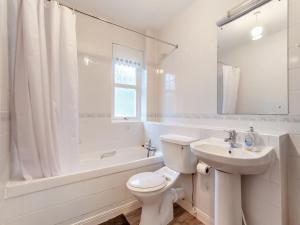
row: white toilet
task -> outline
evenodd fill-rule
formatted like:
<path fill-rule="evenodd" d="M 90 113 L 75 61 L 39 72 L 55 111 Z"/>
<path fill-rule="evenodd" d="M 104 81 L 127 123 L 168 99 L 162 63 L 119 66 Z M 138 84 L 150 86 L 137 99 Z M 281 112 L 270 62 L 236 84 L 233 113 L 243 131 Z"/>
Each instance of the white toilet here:
<path fill-rule="evenodd" d="M 193 174 L 196 170 L 197 159 L 191 152 L 189 144 L 199 139 L 198 138 L 169 134 L 160 136 L 161 142 L 161 146 L 163 154 L 164 162 L 166 166 L 154 172 L 150 172 L 140 173 L 133 176 L 127 181 L 127 186 L 131 193 L 139 199 L 142 203 L 142 212 L 140 225 L 166 225 L 173 220 L 173 203 L 180 199 L 184 198 L 184 192 L 182 188 L 172 188 L 181 173 L 186 174 Z"/>

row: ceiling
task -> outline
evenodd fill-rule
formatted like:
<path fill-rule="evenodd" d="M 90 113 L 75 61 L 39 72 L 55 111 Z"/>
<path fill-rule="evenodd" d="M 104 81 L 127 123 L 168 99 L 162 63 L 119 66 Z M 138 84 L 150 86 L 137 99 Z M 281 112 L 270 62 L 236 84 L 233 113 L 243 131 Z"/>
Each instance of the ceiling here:
<path fill-rule="evenodd" d="M 179 11 L 186 7 L 190 4 L 196 0 L 63 0 L 64 3 L 70 6 L 75 6 L 76 9 L 87 12 L 93 15 L 104 18 L 109 19 L 115 22 L 141 30 L 152 29 L 158 30 L 165 26 Z"/>

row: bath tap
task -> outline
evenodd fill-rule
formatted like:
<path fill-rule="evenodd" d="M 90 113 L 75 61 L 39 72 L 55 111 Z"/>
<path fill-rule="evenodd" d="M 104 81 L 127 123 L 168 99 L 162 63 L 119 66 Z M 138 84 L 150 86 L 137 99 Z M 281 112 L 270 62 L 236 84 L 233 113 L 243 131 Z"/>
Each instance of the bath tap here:
<path fill-rule="evenodd" d="M 236 130 L 231 130 L 227 131 L 224 132 L 227 132 L 229 135 L 229 137 L 224 139 L 224 141 L 229 143 L 231 148 L 236 148 L 238 147 L 237 140 L 237 134 Z"/>
<path fill-rule="evenodd" d="M 153 146 L 152 147 L 152 142 L 150 138 L 148 142 L 148 144 L 147 142 L 144 146 L 147 151 L 147 158 L 150 157 L 150 153 L 152 152 L 155 153 L 157 149 Z"/>

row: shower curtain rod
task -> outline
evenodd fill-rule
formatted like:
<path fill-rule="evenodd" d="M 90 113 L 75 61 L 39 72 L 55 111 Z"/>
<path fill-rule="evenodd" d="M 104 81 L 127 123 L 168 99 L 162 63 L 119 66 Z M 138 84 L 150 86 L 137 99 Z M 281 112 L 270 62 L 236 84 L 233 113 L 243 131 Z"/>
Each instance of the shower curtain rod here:
<path fill-rule="evenodd" d="M 217 22 L 217 26 L 220 27 L 221 27 L 243 16 L 254 10 L 259 7 L 273 0 L 245 0 L 233 8 L 228 11 L 226 16 L 224 18 Z"/>
<path fill-rule="evenodd" d="M 61 3 L 57 1 L 58 4 L 68 8 L 75 12 L 95 19 L 100 21 L 117 27 L 123 29 L 137 34 L 145 37 L 156 41 L 173 47 L 177 49 L 179 46 L 178 44 L 174 44 L 164 40 L 157 38 L 153 36 L 149 35 L 143 33 L 128 27 L 126 27 L 120 24 L 110 21 L 106 19 L 95 16 L 88 13 L 74 8 Z M 51 0 L 46 0 L 49 1 L 53 1 Z"/>

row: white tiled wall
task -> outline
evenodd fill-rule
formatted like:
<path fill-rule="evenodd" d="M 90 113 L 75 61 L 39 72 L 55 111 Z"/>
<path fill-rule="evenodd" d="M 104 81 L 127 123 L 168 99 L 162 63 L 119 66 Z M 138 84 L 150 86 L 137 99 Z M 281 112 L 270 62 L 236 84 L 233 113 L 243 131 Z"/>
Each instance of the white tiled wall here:
<path fill-rule="evenodd" d="M 115 43 L 121 44 L 132 48 L 144 50 L 145 46 L 145 40 L 139 36 L 116 28 L 83 15 L 77 15 L 77 33 L 79 73 L 79 86 L 80 122 L 80 148 L 82 152 L 91 151 L 98 151 L 116 148 L 123 148 L 129 146 L 141 145 L 144 142 L 142 124 L 140 123 L 111 123 L 112 97 L 112 44 Z M 85 59 L 90 61 L 86 64 Z"/>
<path fill-rule="evenodd" d="M 289 170 L 289 187 L 288 191 L 289 209 L 289 225 L 296 225 L 300 224 L 299 206 L 300 198 L 300 133 L 298 134 L 294 134 L 290 135 L 290 152 L 288 160 Z"/>
<path fill-rule="evenodd" d="M 290 114 L 300 114 L 300 106 L 299 102 L 300 94 L 300 78 L 299 80 L 300 74 L 300 0 L 290 0 L 289 9 L 289 37 L 289 65 L 290 71 L 289 69 L 290 87 L 289 93 L 290 95 Z"/>
<path fill-rule="evenodd" d="M 254 125 L 257 130 L 264 131 L 281 131 L 290 133 L 293 143 L 298 143 L 300 139 L 300 46 L 300 0 L 289 0 L 289 105 L 290 114 L 286 116 L 257 116 L 253 115 L 241 116 L 222 116 L 216 114 L 217 106 L 217 83 L 216 79 L 217 67 L 217 30 L 215 22 L 225 15 L 227 9 L 237 4 L 241 0 L 228 0 L 222 1 L 214 0 L 212 1 L 196 1 L 189 7 L 180 12 L 160 33 L 160 37 L 179 44 L 179 48 L 160 63 L 165 72 L 160 78 L 160 97 L 158 114 L 161 116 L 161 121 L 183 124 L 197 125 L 213 127 L 219 127 L 236 128 L 246 130 L 249 126 Z M 291 150 L 287 163 L 290 171 L 288 179 L 289 187 L 289 225 L 300 225 L 299 200 L 300 196 L 299 179 L 300 156 L 299 149 L 299 145 L 294 144 L 297 150 Z M 166 92 L 166 74 L 171 74 L 174 76 L 176 85 L 172 91 Z M 271 208 L 264 214 L 257 214 L 262 218 L 268 216 L 267 212 L 272 212 Z M 250 220 L 250 225 L 258 225 L 257 220 Z M 249 200 L 249 204 L 255 204 L 255 199 Z M 252 186 L 252 181 L 250 180 L 245 182 Z M 167 50 L 161 49 L 162 53 Z M 202 198 L 207 200 L 207 196 Z M 272 205 L 276 208 L 276 203 Z"/>
<path fill-rule="evenodd" d="M 146 113 L 145 118 L 146 118 L 153 121 L 157 120 L 158 104 L 158 93 L 159 89 L 158 85 L 159 81 L 159 77 L 157 73 L 158 66 L 158 51 L 159 43 L 155 41 L 150 39 L 146 39 L 145 44 L 145 66 L 147 73 L 147 83 L 146 87 L 147 89 L 146 93 L 147 95 L 146 99 L 147 99 Z M 153 36 L 157 36 L 157 33 L 153 31 L 148 30 L 146 33 L 149 35 Z"/>
<path fill-rule="evenodd" d="M 89 151 L 99 151 L 114 148 L 122 148 L 137 145 L 144 143 L 143 128 L 142 123 L 135 122 L 131 123 L 130 122 L 122 123 L 116 122 L 112 123 L 111 119 L 112 105 L 112 44 L 117 43 L 135 49 L 143 50 L 145 57 L 145 66 L 147 70 L 147 93 L 145 94 L 148 101 L 146 106 L 148 115 L 154 115 L 155 107 L 155 94 L 156 82 L 154 74 L 155 68 L 155 43 L 145 39 L 141 36 L 98 21 L 87 16 L 77 15 L 77 31 L 79 74 L 79 84 L 80 122 L 80 143 L 82 152 Z M 87 65 L 86 60 L 89 61 Z"/>

